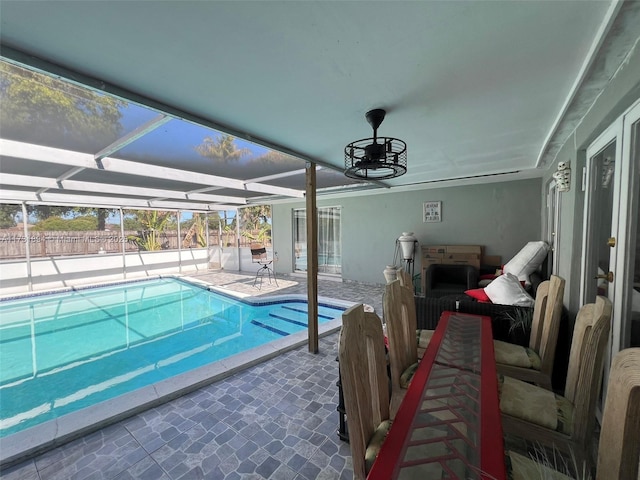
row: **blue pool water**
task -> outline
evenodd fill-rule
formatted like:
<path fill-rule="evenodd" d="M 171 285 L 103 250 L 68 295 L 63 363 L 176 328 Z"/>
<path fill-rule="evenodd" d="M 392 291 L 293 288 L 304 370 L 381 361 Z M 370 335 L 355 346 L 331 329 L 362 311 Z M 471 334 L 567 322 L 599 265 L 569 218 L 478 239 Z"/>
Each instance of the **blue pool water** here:
<path fill-rule="evenodd" d="M 191 370 L 293 333 L 307 329 L 307 302 L 288 300 L 257 305 L 210 291 L 200 286 L 174 278 L 164 278 L 102 287 L 85 289 L 0 302 L 0 438 L 60 416 Z M 319 323 L 340 317 L 344 308 L 319 305 Z"/>

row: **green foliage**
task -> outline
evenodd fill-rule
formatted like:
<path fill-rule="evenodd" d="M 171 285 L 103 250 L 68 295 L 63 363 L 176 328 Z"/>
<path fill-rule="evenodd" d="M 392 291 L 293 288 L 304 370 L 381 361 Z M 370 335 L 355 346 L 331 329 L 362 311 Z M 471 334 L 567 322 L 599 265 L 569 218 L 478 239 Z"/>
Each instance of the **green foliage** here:
<path fill-rule="evenodd" d="M 269 222 L 271 218 L 271 205 L 258 205 L 256 206 L 246 207 L 238 210 L 238 215 L 240 219 L 241 231 L 242 236 L 249 239 L 266 245 L 270 243 L 271 237 L 271 225 Z"/>
<path fill-rule="evenodd" d="M 140 222 L 134 217 L 126 216 L 123 221 L 124 229 L 125 230 L 141 230 L 142 226 Z"/>
<path fill-rule="evenodd" d="M 221 220 L 219 212 L 215 211 L 213 212 L 209 212 L 208 216 L 208 220 L 209 230 L 213 230 L 218 231 L 218 230 Z"/>
<path fill-rule="evenodd" d="M 0 121 L 3 131 L 3 137 L 25 141 L 31 141 L 36 134 L 41 143 L 55 145 L 60 145 L 61 139 L 65 139 L 65 145 L 81 151 L 95 151 L 95 145 L 108 145 L 121 136 L 122 128 L 120 121 L 122 115 L 120 111 L 126 104 L 115 98 L 103 95 L 77 85 L 7 63 L 3 62 L 0 65 L 0 97 L 2 104 L 0 111 Z"/>
<path fill-rule="evenodd" d="M 186 232 L 183 241 L 183 247 L 186 248 L 190 247 L 193 239 L 195 238 L 198 247 L 206 247 L 205 219 L 198 213 L 194 213 L 193 219 L 181 222 L 181 228 Z"/>
<path fill-rule="evenodd" d="M 17 225 L 16 219 L 16 215 L 21 212 L 21 206 L 12 204 L 2 204 L 0 207 L 0 229 L 4 229 L 14 227 Z"/>
<path fill-rule="evenodd" d="M 271 239 L 271 226 L 268 224 L 262 224 L 260 227 L 252 232 L 246 230 L 241 233 L 242 236 L 258 243 L 268 245 Z"/>
<path fill-rule="evenodd" d="M 232 246 L 230 241 L 229 240 L 230 237 L 234 235 L 235 231 L 235 226 L 228 224 L 223 226 L 222 231 L 223 235 L 225 238 L 224 245 L 228 246 Z"/>
<path fill-rule="evenodd" d="M 216 161 L 238 161 L 250 153 L 250 152 L 247 148 L 239 149 L 235 143 L 235 137 L 230 135 L 222 134 L 218 138 L 206 137 L 201 144 L 195 147 L 195 150 L 201 155 Z"/>
<path fill-rule="evenodd" d="M 141 250 L 150 251 L 162 250 L 163 246 L 161 242 L 162 233 L 168 228 L 172 221 L 175 225 L 175 216 L 172 212 L 153 210 L 139 210 L 132 212 L 136 220 L 141 227 L 136 235 L 131 235 L 127 237 L 128 240 L 136 243 Z"/>
<path fill-rule="evenodd" d="M 118 209 L 92 208 L 94 207 L 74 207 L 73 212 L 91 215 L 95 217 L 97 222 L 97 228 L 95 229 L 102 231 L 106 230 L 106 221 L 110 214 L 113 213 L 118 212 Z"/>
<path fill-rule="evenodd" d="M 51 217 L 64 217 L 70 214 L 73 210 L 73 206 L 61 206 L 39 205 L 34 206 L 29 206 L 27 207 L 29 215 L 35 216 L 36 220 L 41 221 L 45 220 Z"/>
<path fill-rule="evenodd" d="M 52 216 L 40 221 L 32 227 L 32 230 L 37 231 L 88 231 L 97 230 L 97 218 L 90 216 L 83 216 L 70 219 L 64 219 L 60 217 Z"/>
<path fill-rule="evenodd" d="M 533 308 L 517 308 L 511 312 L 505 312 L 504 315 L 510 322 L 509 333 L 512 334 L 520 330 L 527 335 L 530 333 L 533 320 Z"/>

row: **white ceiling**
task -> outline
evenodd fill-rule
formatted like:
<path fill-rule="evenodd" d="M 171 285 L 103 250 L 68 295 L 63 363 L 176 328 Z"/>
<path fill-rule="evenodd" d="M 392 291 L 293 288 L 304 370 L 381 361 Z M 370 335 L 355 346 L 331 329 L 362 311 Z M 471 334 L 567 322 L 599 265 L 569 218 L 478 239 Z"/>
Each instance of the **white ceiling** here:
<path fill-rule="evenodd" d="M 31 55 L 134 94 L 136 100 L 149 100 L 222 127 L 233 134 L 296 154 L 301 158 L 343 169 L 345 144 L 372 134 L 363 114 L 374 107 L 388 110 L 378 134 L 400 138 L 408 144 L 408 174 L 383 183 L 395 187 L 474 176 L 518 172 L 503 178 L 540 176 L 557 161 L 554 155 L 638 40 L 638 2 L 578 1 L 296 1 L 1 1 L 0 40 L 5 57 Z"/>

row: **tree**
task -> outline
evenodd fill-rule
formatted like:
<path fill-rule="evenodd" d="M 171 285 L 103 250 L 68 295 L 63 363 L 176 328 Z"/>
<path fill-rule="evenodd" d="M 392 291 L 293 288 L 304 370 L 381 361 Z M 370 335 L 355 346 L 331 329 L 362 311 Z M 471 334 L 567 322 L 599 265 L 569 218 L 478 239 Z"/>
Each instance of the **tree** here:
<path fill-rule="evenodd" d="M 4 137 L 24 141 L 32 141 L 37 135 L 38 141 L 46 145 L 61 146 L 95 154 L 97 144 L 102 147 L 110 144 L 121 136 L 123 129 L 120 122 L 122 114 L 121 109 L 126 105 L 123 101 L 93 91 L 89 89 L 4 62 L 0 66 L 0 96 L 2 103 L 0 118 Z"/>
<path fill-rule="evenodd" d="M 195 150 L 201 155 L 214 160 L 227 161 L 236 161 L 251 153 L 250 150 L 246 148 L 239 149 L 235 143 L 235 137 L 226 134 L 222 134 L 218 138 L 206 137 L 201 144 L 195 147 Z"/>
<path fill-rule="evenodd" d="M 240 220 L 242 228 L 247 229 L 258 229 L 261 223 L 267 223 L 271 216 L 271 205 L 257 205 L 239 209 Z"/>
<path fill-rule="evenodd" d="M 128 236 L 128 240 L 135 242 L 141 250 L 151 251 L 160 250 L 164 247 L 161 241 L 161 236 L 171 223 L 175 221 L 173 212 L 168 211 L 148 210 L 140 210 L 132 212 L 142 228 L 139 230 L 137 235 L 132 235 Z"/>
<path fill-rule="evenodd" d="M 109 216 L 119 211 L 118 209 L 110 209 L 90 207 L 74 207 L 73 211 L 94 216 L 96 219 L 97 226 L 97 230 L 104 231 L 106 228 L 106 221 Z"/>
<path fill-rule="evenodd" d="M 57 206 L 41 205 L 36 206 L 27 206 L 29 214 L 34 216 L 37 220 L 42 221 L 51 217 L 63 217 L 90 216 L 95 218 L 95 226 L 93 230 L 105 231 L 106 227 L 106 220 L 110 214 L 118 211 L 118 209 L 110 209 L 91 207 Z"/>
<path fill-rule="evenodd" d="M 67 219 L 55 216 L 51 216 L 35 224 L 32 228 L 33 231 L 87 231 L 96 230 L 97 225 L 96 218 L 92 216 L 83 216 Z"/>
<path fill-rule="evenodd" d="M 16 215 L 21 212 L 21 205 L 11 204 L 2 204 L 0 207 L 0 229 L 5 229 L 17 226 Z"/>
<path fill-rule="evenodd" d="M 195 238 L 197 246 L 202 247 L 206 246 L 205 220 L 201 216 L 199 213 L 194 213 L 192 219 L 181 223 L 181 228 L 186 226 L 186 232 L 183 241 L 183 248 L 189 248 L 194 238 Z"/>
<path fill-rule="evenodd" d="M 242 232 L 241 234 L 246 238 L 266 244 L 270 243 L 271 235 L 271 225 L 269 221 L 271 218 L 271 205 L 256 205 L 239 209 L 238 212 Z"/>

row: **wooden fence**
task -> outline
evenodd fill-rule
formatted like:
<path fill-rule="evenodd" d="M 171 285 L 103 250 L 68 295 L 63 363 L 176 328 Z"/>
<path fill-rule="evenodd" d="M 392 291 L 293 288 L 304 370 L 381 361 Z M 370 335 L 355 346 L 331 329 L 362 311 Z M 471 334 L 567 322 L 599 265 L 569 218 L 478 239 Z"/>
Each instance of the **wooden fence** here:
<path fill-rule="evenodd" d="M 121 253 L 123 243 L 127 252 L 135 252 L 140 251 L 138 244 L 133 239 L 139 234 L 135 231 L 125 231 L 123 236 L 120 232 L 106 231 L 29 231 L 29 239 L 30 257 L 87 255 L 107 253 Z M 26 258 L 26 240 L 23 232 L 15 229 L 0 230 L 0 259 Z M 222 233 L 221 239 L 217 231 L 211 231 L 209 235 L 209 245 L 230 247 L 238 244 L 235 233 Z M 172 250 L 178 249 L 178 231 L 166 231 L 158 235 L 163 250 Z M 240 236 L 239 246 L 248 247 L 251 242 L 247 237 Z M 181 243 L 180 248 L 200 248 L 193 237 L 190 245 L 186 247 Z M 181 230 L 181 237 L 184 239 L 187 232 Z"/>

